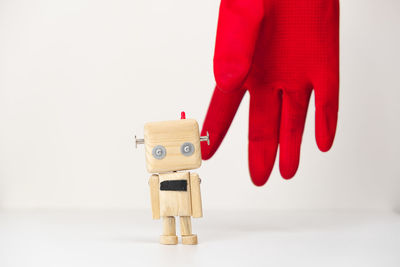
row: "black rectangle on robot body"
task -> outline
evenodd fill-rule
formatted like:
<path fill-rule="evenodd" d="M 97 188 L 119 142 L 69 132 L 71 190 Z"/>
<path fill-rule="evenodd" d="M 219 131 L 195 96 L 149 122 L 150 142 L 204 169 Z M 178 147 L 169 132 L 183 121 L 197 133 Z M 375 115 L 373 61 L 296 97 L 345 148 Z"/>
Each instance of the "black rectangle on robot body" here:
<path fill-rule="evenodd" d="M 163 191 L 187 191 L 187 180 L 165 180 L 167 181 L 162 181 L 160 184 L 160 190 Z"/>

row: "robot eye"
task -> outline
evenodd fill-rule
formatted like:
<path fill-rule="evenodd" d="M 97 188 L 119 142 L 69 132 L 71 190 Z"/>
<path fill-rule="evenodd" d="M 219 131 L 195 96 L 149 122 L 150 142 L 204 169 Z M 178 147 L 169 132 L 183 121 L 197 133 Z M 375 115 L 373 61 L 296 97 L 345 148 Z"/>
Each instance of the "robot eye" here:
<path fill-rule="evenodd" d="M 186 143 L 182 144 L 181 149 L 181 153 L 185 156 L 190 156 L 194 153 L 195 149 L 193 144 L 189 142 L 184 142 Z"/>
<path fill-rule="evenodd" d="M 162 145 L 158 145 L 153 148 L 152 153 L 153 157 L 160 160 L 164 158 L 166 155 L 166 151 L 165 147 L 161 146 Z"/>

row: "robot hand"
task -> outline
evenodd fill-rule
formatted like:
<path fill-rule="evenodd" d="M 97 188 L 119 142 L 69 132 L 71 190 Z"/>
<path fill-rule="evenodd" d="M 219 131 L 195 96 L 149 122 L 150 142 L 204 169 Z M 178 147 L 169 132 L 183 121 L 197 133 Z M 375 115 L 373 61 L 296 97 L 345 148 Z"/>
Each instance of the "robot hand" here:
<path fill-rule="evenodd" d="M 338 105 L 339 79 L 339 4 L 337 0 L 221 0 L 214 59 L 214 72 L 217 84 L 203 125 L 202 134 L 209 132 L 211 142 L 210 146 L 202 144 L 202 156 L 205 160 L 211 158 L 221 143 L 229 127 L 244 94 L 248 90 L 250 94 L 249 145 L 249 163 L 250 173 L 254 184 L 260 186 L 266 183 L 275 161 L 278 144 L 280 148 L 280 173 L 286 179 L 292 178 L 298 169 L 301 142 L 309 100 L 312 90 L 315 94 L 315 132 L 317 144 L 321 151 L 328 151 L 332 145 L 336 129 Z"/>

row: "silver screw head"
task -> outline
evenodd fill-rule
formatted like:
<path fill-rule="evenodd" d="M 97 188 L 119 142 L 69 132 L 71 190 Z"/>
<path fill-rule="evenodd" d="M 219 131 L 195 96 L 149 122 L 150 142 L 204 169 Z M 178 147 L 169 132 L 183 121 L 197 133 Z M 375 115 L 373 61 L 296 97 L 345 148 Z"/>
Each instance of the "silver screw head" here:
<path fill-rule="evenodd" d="M 185 156 L 190 156 L 194 153 L 195 149 L 193 144 L 189 142 L 184 142 L 186 143 L 182 144 L 181 149 L 181 153 Z"/>
<path fill-rule="evenodd" d="M 160 160 L 164 158 L 166 155 L 166 151 L 165 147 L 162 146 L 162 145 L 158 145 L 153 148 L 152 153 L 153 157 Z"/>

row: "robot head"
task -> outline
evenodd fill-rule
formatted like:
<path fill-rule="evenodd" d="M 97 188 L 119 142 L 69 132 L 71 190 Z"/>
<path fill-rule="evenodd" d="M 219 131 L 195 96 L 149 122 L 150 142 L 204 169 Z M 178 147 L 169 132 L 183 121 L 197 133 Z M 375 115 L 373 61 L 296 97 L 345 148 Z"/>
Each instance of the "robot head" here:
<path fill-rule="evenodd" d="M 198 124 L 196 120 L 190 119 L 181 119 L 181 120 L 154 122 L 146 123 L 144 127 L 144 140 L 136 140 L 136 144 L 144 143 L 145 147 L 146 166 L 149 173 L 159 173 L 171 171 L 187 170 L 199 168 L 202 163 L 200 145 L 200 141 L 208 141 L 208 137 L 200 137 Z M 184 112 L 181 116 L 184 118 Z"/>

